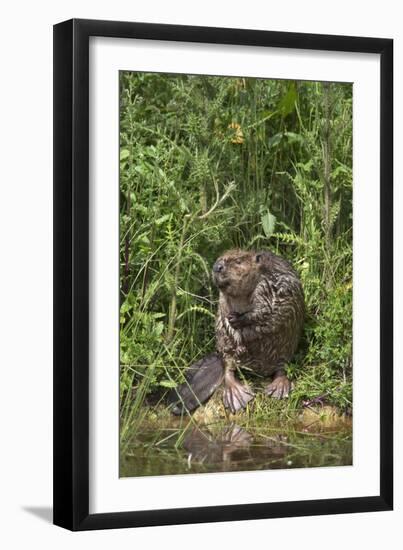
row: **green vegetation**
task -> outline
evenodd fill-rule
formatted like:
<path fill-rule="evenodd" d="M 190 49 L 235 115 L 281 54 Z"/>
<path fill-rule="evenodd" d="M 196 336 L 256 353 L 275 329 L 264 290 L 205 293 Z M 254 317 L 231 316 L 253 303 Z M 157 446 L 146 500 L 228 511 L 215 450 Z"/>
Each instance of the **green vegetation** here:
<path fill-rule="evenodd" d="M 287 370 L 295 385 L 291 398 L 280 405 L 267 398 L 258 400 L 256 414 L 272 407 L 292 410 L 319 399 L 344 411 L 351 408 L 352 394 L 352 85 L 342 84 L 123 72 L 120 79 L 120 246 L 121 310 L 120 316 L 121 378 L 121 438 L 126 441 L 146 413 L 144 403 L 155 395 L 163 402 L 163 393 L 183 380 L 183 372 L 188 365 L 214 349 L 214 319 L 218 291 L 211 284 L 210 269 L 215 259 L 227 248 L 269 249 L 289 259 L 300 274 L 306 295 L 307 315 L 304 333 L 299 350 Z M 253 404 L 248 413 L 254 415 Z"/>

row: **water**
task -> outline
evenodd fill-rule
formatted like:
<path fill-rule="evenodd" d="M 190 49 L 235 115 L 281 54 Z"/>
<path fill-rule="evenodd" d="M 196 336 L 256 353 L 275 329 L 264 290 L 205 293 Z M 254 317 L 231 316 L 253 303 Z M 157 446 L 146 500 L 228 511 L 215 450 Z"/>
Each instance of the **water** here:
<path fill-rule="evenodd" d="M 308 426 L 296 423 L 285 428 L 275 427 L 268 428 L 258 425 L 243 427 L 233 424 L 188 425 L 184 428 L 173 423 L 157 430 L 154 426 L 145 426 L 137 433 L 134 441 L 120 456 L 120 477 L 128 477 L 239 471 L 352 465 L 352 437 L 351 422 L 343 421 L 330 426 L 315 422 Z"/>

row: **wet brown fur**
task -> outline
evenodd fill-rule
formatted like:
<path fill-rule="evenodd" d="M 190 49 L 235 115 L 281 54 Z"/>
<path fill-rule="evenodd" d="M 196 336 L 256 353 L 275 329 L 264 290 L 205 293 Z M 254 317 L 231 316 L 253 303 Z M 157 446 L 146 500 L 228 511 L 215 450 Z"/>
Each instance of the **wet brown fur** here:
<path fill-rule="evenodd" d="M 216 326 L 217 349 L 223 356 L 227 367 L 232 363 L 246 364 L 255 371 L 265 375 L 271 375 L 277 370 L 281 369 L 294 353 L 297 346 L 303 324 L 304 310 L 304 300 L 302 288 L 298 275 L 286 260 L 270 252 L 261 252 L 238 250 L 230 250 L 222 255 L 215 264 L 223 268 L 221 272 L 213 271 L 213 278 L 220 292 Z"/>

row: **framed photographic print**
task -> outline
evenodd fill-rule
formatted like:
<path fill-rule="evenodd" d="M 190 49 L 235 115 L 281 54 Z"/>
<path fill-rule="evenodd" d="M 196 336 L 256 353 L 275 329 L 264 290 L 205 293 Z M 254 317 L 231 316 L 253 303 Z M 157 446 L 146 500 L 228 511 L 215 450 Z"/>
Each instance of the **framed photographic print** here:
<path fill-rule="evenodd" d="M 392 148 L 393 44 L 391 39 L 319 35 L 72 19 L 54 26 L 54 523 L 65 528 L 79 530 L 387 510 L 393 508 L 392 379 L 393 310 L 392 305 L 393 193 Z"/>

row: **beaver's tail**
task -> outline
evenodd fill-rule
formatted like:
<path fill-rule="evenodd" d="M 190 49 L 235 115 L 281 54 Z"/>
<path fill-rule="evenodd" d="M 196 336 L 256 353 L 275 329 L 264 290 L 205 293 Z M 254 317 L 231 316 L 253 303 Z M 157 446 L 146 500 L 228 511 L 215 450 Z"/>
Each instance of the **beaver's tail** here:
<path fill-rule="evenodd" d="M 180 415 L 186 412 L 191 412 L 204 403 L 211 397 L 223 381 L 224 373 L 224 366 L 222 358 L 218 353 L 211 353 L 190 366 L 185 373 L 185 382 L 169 392 L 168 399 L 173 414 Z"/>

